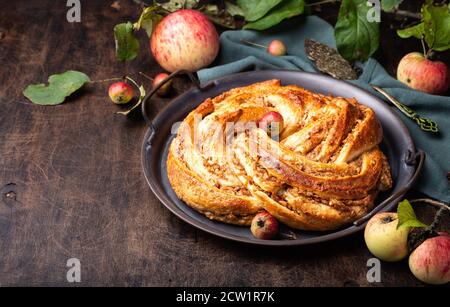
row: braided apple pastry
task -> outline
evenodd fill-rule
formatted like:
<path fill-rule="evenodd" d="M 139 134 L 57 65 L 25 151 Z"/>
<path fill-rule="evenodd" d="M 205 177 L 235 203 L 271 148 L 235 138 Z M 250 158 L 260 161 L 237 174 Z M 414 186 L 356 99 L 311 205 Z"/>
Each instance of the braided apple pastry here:
<path fill-rule="evenodd" d="M 333 230 L 364 216 L 372 208 L 377 192 L 391 188 L 392 182 L 388 161 L 377 145 L 382 141 L 382 129 L 372 110 L 360 104 L 356 100 L 321 95 L 293 85 L 281 86 L 280 80 L 270 80 L 243 87 L 233 89 L 214 98 L 207 99 L 187 116 L 181 124 L 169 150 L 167 168 L 169 180 L 178 197 L 210 219 L 238 225 L 250 225 L 252 218 L 259 212 L 265 210 L 290 227 L 307 230 Z M 256 123 L 270 112 L 281 115 L 283 123 L 276 141 Z"/>

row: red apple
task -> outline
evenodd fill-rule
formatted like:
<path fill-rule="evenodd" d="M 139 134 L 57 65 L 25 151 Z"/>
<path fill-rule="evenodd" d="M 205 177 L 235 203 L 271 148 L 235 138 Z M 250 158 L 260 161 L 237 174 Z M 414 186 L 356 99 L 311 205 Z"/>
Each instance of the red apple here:
<path fill-rule="evenodd" d="M 218 53 L 219 49 L 219 37 L 213 24 L 208 20 L 206 16 L 199 12 L 194 10 L 184 9 L 172 13 L 166 16 L 157 26 L 151 37 L 151 52 L 158 63 L 166 70 L 170 72 L 180 69 L 185 69 L 192 72 L 207 66 L 214 60 Z"/>
<path fill-rule="evenodd" d="M 258 122 L 258 127 L 266 131 L 273 138 L 274 138 L 278 137 L 283 129 L 283 118 L 281 114 L 277 112 L 273 111 L 270 111 L 261 117 L 261 118 Z"/>
<path fill-rule="evenodd" d="M 414 89 L 431 94 L 444 94 L 449 89 L 450 83 L 450 71 L 445 63 L 438 61 L 432 61 L 428 59 L 422 54 L 417 52 L 407 54 L 405 57 L 403 57 L 398 66 L 397 73 L 397 79 Z"/>
<path fill-rule="evenodd" d="M 251 223 L 251 231 L 254 236 L 259 239 L 268 240 L 273 238 L 278 232 L 279 225 L 277 220 L 273 216 L 266 212 L 261 212 L 256 214 Z"/>
<path fill-rule="evenodd" d="M 278 40 L 272 40 L 268 46 L 267 51 L 267 52 L 272 55 L 277 56 L 282 56 L 286 54 L 287 50 L 287 49 L 285 45 L 282 41 Z"/>
<path fill-rule="evenodd" d="M 408 248 L 407 243 L 409 231 L 409 227 L 401 227 L 397 230 L 398 218 L 397 213 L 389 212 L 385 212 L 377 214 L 370 219 L 365 229 L 364 236 L 366 244 L 370 252 L 376 257 L 384 261 L 392 262 L 394 261 L 398 261 L 404 258 L 408 255 Z"/>
<path fill-rule="evenodd" d="M 116 104 L 123 104 L 127 103 L 132 99 L 134 94 L 133 87 L 129 84 L 125 82 L 116 82 L 112 84 L 111 84 L 108 91 L 109 96 L 112 101 Z"/>
<path fill-rule="evenodd" d="M 153 88 L 157 86 L 158 85 L 169 76 L 167 73 L 160 73 L 154 77 L 152 84 Z M 166 96 L 169 91 L 171 87 L 172 81 L 173 80 L 170 80 L 162 86 L 157 92 L 158 95 L 161 96 Z"/>
<path fill-rule="evenodd" d="M 450 282 L 450 235 L 446 234 L 441 234 L 438 236 L 427 239 L 412 252 L 409 258 L 409 265 L 410 269 L 415 276 L 415 277 L 424 282 L 430 284 L 444 284 Z"/>

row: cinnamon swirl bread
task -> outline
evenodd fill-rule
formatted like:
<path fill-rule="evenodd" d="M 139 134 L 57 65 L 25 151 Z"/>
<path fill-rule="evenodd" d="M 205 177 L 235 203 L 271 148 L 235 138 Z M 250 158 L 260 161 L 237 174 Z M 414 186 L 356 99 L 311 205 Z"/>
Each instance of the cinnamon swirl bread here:
<path fill-rule="evenodd" d="M 378 146 L 382 139 L 382 129 L 373 111 L 355 100 L 318 94 L 294 85 L 282 86 L 279 80 L 270 80 L 244 87 L 232 89 L 216 97 L 207 99 L 187 116 L 181 124 L 169 150 L 167 166 L 169 180 L 178 197 L 210 219 L 238 225 L 250 225 L 252 219 L 256 213 L 265 210 L 290 227 L 306 230 L 332 230 L 348 224 L 366 214 L 372 208 L 377 192 L 391 188 L 392 180 L 387 159 Z M 284 125 L 278 140 L 274 140 L 255 124 L 264 114 L 272 111 L 278 112 L 283 116 Z"/>

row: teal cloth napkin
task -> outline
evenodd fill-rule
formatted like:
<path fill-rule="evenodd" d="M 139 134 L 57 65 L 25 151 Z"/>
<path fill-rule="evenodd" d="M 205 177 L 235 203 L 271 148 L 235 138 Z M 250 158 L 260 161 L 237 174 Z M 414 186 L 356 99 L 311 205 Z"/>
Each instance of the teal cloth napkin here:
<path fill-rule="evenodd" d="M 304 50 L 304 40 L 310 38 L 326 44 L 335 48 L 334 30 L 330 24 L 316 16 L 309 16 L 289 20 L 270 30 L 262 32 L 245 30 L 227 31 L 220 36 L 221 51 L 216 61 L 217 66 L 200 70 L 197 75 L 202 83 L 225 75 L 253 69 L 289 69 L 316 72 L 314 65 L 307 57 Z M 378 85 L 401 102 L 410 107 L 422 116 L 435 120 L 438 124 L 440 132 L 436 134 L 422 131 L 414 122 L 395 109 L 408 128 L 414 140 L 416 147 L 425 151 L 427 155 L 424 169 L 414 188 L 419 191 L 444 202 L 450 202 L 450 185 L 446 175 L 450 170 L 450 97 L 438 96 L 418 92 L 409 88 L 390 76 L 376 60 L 371 58 L 363 64 L 363 72 L 359 79 L 351 82 L 367 90 L 383 99 L 383 97 L 372 89 L 369 84 Z M 265 45 L 274 39 L 280 39 L 287 45 L 289 55 L 278 57 L 269 55 L 265 49 L 242 44 L 241 39 Z"/>

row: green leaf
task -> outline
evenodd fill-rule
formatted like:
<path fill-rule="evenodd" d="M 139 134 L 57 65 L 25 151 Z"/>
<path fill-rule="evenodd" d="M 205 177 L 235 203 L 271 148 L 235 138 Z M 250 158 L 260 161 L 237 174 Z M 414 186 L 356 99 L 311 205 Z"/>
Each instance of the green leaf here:
<path fill-rule="evenodd" d="M 398 204 L 397 213 L 399 218 L 397 228 L 402 227 L 400 226 L 407 227 L 415 227 L 420 228 L 427 227 L 427 225 L 418 220 L 412 207 L 408 200 L 404 200 Z"/>
<path fill-rule="evenodd" d="M 90 81 L 89 77 L 85 73 L 70 70 L 61 74 L 51 75 L 48 80 L 48 87 L 44 84 L 35 84 L 27 86 L 23 93 L 29 100 L 36 104 L 45 105 L 54 105 L 61 104 L 66 98 L 79 89 L 86 83 Z"/>
<path fill-rule="evenodd" d="M 424 24 L 423 22 L 408 28 L 402 29 L 397 31 L 397 33 L 401 38 L 405 38 L 414 37 L 420 39 L 422 39 L 424 35 L 425 30 L 424 28 Z"/>
<path fill-rule="evenodd" d="M 281 0 L 262 0 L 264 1 L 258 0 L 237 0 L 237 5 L 241 8 L 244 13 L 245 19 L 247 21 L 255 21 L 261 18 L 267 14 L 270 10 L 283 1 Z"/>
<path fill-rule="evenodd" d="M 245 16 L 244 12 L 243 11 L 239 6 L 228 1 L 225 1 L 225 7 L 227 12 L 232 16 Z"/>
<path fill-rule="evenodd" d="M 149 38 L 152 34 L 156 26 L 163 18 L 163 16 L 158 14 L 154 14 L 154 15 L 141 21 L 141 26 L 146 32 Z"/>
<path fill-rule="evenodd" d="M 266 16 L 254 22 L 246 24 L 243 29 L 248 29 L 263 30 L 267 29 L 279 23 L 283 20 L 289 18 L 302 14 L 304 11 L 304 7 L 305 5 L 304 0 L 284 0 L 281 4 L 277 6 L 269 12 Z"/>
<path fill-rule="evenodd" d="M 367 17 L 369 10 L 373 8 L 367 5 L 367 0 L 343 0 L 339 11 L 338 20 L 335 27 L 335 36 L 338 50 L 343 57 L 350 62 L 358 60 L 365 61 L 378 49 L 380 36 L 379 31 L 379 23 L 375 22 L 369 22 Z"/>
<path fill-rule="evenodd" d="M 139 50 L 139 41 L 135 37 L 133 33 L 133 24 L 130 22 L 119 24 L 114 27 L 114 34 L 116 46 L 116 56 L 117 60 L 122 61 L 130 61 L 136 58 L 138 54 Z"/>
<path fill-rule="evenodd" d="M 395 10 L 403 1 L 404 0 L 381 0 L 381 4 L 383 11 L 387 12 L 391 12 Z"/>
<path fill-rule="evenodd" d="M 450 48 L 450 13 L 449 9 L 447 5 L 441 5 L 439 6 L 435 5 L 431 2 L 427 1 L 423 8 L 422 12 L 424 25 L 424 34 L 425 40 L 430 49 L 438 51 L 444 51 Z"/>
<path fill-rule="evenodd" d="M 433 5 L 433 1 L 427 0 L 422 7 L 422 22 L 415 26 L 405 29 L 397 31 L 398 35 L 403 38 L 414 37 L 425 40 L 429 48 L 438 51 L 444 51 L 450 49 L 450 7 L 447 5 Z"/>
<path fill-rule="evenodd" d="M 156 25 L 162 20 L 163 16 L 157 13 L 157 11 L 159 7 L 157 6 L 152 6 L 144 9 L 140 16 L 138 20 L 133 26 L 134 30 L 140 30 L 142 27 L 146 32 L 149 38 L 151 36 Z"/>

